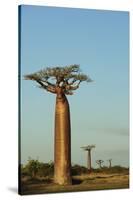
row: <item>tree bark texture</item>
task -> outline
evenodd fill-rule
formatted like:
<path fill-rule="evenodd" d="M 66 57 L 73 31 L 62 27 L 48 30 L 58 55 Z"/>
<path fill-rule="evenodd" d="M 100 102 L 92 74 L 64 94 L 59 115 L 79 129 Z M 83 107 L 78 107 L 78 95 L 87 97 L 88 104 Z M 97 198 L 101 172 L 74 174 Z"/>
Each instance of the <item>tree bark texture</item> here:
<path fill-rule="evenodd" d="M 54 179 L 55 183 L 57 183 L 61 185 L 67 185 L 72 183 L 71 174 L 71 134 L 70 117 L 69 104 L 65 95 L 66 94 L 57 94 L 56 100 L 55 119 L 55 146 L 54 155 Z"/>
<path fill-rule="evenodd" d="M 88 150 L 87 161 L 87 166 L 89 171 L 91 171 L 91 150 Z"/>

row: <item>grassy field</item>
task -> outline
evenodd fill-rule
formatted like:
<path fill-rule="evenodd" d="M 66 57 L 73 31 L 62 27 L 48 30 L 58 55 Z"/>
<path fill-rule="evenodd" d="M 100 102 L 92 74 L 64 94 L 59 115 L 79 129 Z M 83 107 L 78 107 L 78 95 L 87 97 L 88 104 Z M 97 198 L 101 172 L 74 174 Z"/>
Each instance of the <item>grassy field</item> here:
<path fill-rule="evenodd" d="M 72 185 L 62 186 L 57 185 L 53 183 L 53 179 L 51 178 L 41 178 L 31 179 L 27 177 L 23 178 L 21 182 L 21 191 L 20 193 L 24 195 L 31 194 L 53 193 L 63 192 L 67 192 L 86 191 L 98 190 L 111 189 L 120 189 L 129 188 L 129 175 L 126 173 L 116 173 L 112 174 L 98 173 L 93 173 L 89 174 L 73 176 L 73 181 Z"/>

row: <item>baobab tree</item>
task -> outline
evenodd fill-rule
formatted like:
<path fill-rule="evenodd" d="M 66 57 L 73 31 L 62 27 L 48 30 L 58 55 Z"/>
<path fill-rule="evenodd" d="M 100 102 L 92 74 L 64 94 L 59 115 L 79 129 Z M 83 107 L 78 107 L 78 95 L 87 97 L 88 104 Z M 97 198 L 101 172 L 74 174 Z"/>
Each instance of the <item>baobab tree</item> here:
<path fill-rule="evenodd" d="M 74 90 L 78 89 L 81 82 L 85 81 L 87 82 L 91 82 L 92 80 L 86 75 L 82 73 L 81 74 L 80 66 L 75 64 L 73 65 L 62 67 L 58 67 L 46 68 L 35 73 L 29 74 L 30 75 L 25 75 L 25 79 L 36 81 L 38 83 L 39 87 L 51 93 L 56 95 L 55 117 L 55 132 L 54 153 L 54 179 L 55 183 L 57 183 L 61 185 L 71 184 L 72 183 L 71 172 L 71 132 L 70 117 L 70 113 L 69 104 L 66 95 L 72 95 Z"/>
<path fill-rule="evenodd" d="M 105 161 L 101 160 L 96 160 L 96 162 L 99 166 L 100 170 L 102 167 L 102 163 Z"/>
<path fill-rule="evenodd" d="M 87 151 L 87 167 L 90 173 L 91 171 L 91 152 L 92 148 L 95 148 L 95 145 L 87 145 L 89 146 L 80 147 L 85 151 Z"/>
<path fill-rule="evenodd" d="M 108 159 L 107 161 L 109 162 L 109 168 L 113 167 L 112 166 L 112 159 Z"/>

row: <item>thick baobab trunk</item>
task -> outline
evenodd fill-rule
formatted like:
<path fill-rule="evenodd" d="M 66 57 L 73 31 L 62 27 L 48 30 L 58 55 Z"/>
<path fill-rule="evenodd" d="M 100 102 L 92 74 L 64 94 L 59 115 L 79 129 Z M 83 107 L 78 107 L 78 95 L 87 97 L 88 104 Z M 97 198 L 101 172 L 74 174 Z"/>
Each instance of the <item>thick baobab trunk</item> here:
<path fill-rule="evenodd" d="M 88 150 L 87 161 L 87 166 L 90 173 L 91 171 L 91 150 Z"/>
<path fill-rule="evenodd" d="M 69 105 L 66 96 L 63 94 L 57 94 L 56 100 L 55 119 L 55 144 L 54 167 L 54 179 L 55 183 L 57 183 L 61 185 L 65 185 L 70 184 L 72 183 L 71 174 L 71 133 L 70 120 L 70 116 Z"/>

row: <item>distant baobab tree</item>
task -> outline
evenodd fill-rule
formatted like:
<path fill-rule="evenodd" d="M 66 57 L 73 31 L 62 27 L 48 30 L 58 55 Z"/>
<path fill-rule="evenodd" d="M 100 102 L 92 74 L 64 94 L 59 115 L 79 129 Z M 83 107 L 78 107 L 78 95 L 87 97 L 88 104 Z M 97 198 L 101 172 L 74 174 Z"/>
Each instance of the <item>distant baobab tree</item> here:
<path fill-rule="evenodd" d="M 99 166 L 100 170 L 102 167 L 102 163 L 105 161 L 101 160 L 96 160 L 96 162 Z"/>
<path fill-rule="evenodd" d="M 89 146 L 80 147 L 85 151 L 87 151 L 87 167 L 90 173 L 91 171 L 91 152 L 92 148 L 95 148 L 95 145 L 87 145 Z"/>
<path fill-rule="evenodd" d="M 46 68 L 35 73 L 30 74 L 28 75 L 24 75 L 25 79 L 36 81 L 38 83 L 39 87 L 51 93 L 56 95 L 55 119 L 55 133 L 54 154 L 54 182 L 63 185 L 70 184 L 72 183 L 71 172 L 71 134 L 70 115 L 69 104 L 66 95 L 72 95 L 74 90 L 78 89 L 81 82 L 85 81 L 89 82 L 93 81 L 86 75 L 80 72 L 80 66 L 76 64 L 73 65 L 71 65 L 63 67 L 58 67 Z"/>
<path fill-rule="evenodd" d="M 112 166 L 112 159 L 108 159 L 107 161 L 109 162 L 109 168 L 113 167 Z"/>

